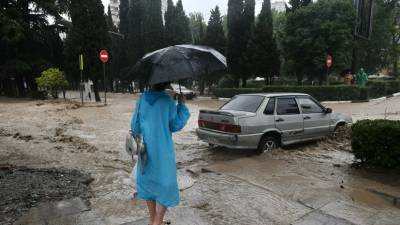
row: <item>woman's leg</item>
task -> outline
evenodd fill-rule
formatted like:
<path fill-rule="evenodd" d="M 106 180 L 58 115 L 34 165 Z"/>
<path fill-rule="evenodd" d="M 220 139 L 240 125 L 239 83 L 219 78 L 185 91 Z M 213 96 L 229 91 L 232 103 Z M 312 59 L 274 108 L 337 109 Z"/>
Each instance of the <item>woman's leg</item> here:
<path fill-rule="evenodd" d="M 164 216 L 166 212 L 167 208 L 161 205 L 157 204 L 156 205 L 156 214 L 155 219 L 153 225 L 163 225 Z"/>
<path fill-rule="evenodd" d="M 150 225 L 151 225 L 156 223 L 155 217 L 156 219 L 156 203 L 153 201 L 148 201 L 150 200 L 146 201 L 150 216 L 149 221 L 150 219 Z"/>

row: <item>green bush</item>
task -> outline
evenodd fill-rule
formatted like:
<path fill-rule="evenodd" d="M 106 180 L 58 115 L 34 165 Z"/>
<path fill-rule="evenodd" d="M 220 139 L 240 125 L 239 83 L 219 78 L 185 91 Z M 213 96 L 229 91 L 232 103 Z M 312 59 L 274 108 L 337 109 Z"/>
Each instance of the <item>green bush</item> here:
<path fill-rule="evenodd" d="M 358 100 L 368 100 L 368 91 L 367 89 L 354 86 L 267 86 L 261 89 L 259 88 L 242 88 L 238 89 L 232 88 L 227 89 L 225 88 L 217 89 L 213 89 L 213 93 L 218 97 L 230 98 L 237 94 L 256 93 L 266 93 L 287 92 L 304 93 L 309 94 L 315 98 L 320 101 L 335 101 Z"/>
<path fill-rule="evenodd" d="M 352 140 L 351 144 L 355 158 L 360 160 L 365 163 L 376 166 L 387 167 L 400 167 L 400 121 L 380 120 L 362 120 L 352 125 Z"/>
<path fill-rule="evenodd" d="M 236 95 L 240 94 L 257 93 L 261 93 L 263 92 L 261 88 L 222 88 L 216 88 L 212 89 L 214 95 L 221 98 L 230 98 Z"/>
<path fill-rule="evenodd" d="M 50 91 L 51 95 L 55 98 L 59 97 L 58 96 L 58 90 L 59 90 L 69 85 L 65 78 L 64 73 L 57 68 L 50 68 L 42 72 L 40 77 L 36 78 L 36 81 L 39 87 L 41 87 L 45 88 Z"/>
<path fill-rule="evenodd" d="M 370 94 L 370 97 L 375 98 L 377 98 L 390 95 L 395 93 L 400 92 L 400 81 L 394 80 L 387 81 L 381 80 L 373 80 L 375 81 L 370 81 L 368 82 L 368 86 Z"/>
<path fill-rule="evenodd" d="M 47 96 L 47 92 L 45 91 L 32 91 L 28 92 L 28 97 L 34 99 L 38 99 L 42 100 L 46 99 Z"/>
<path fill-rule="evenodd" d="M 249 81 L 247 81 L 247 85 L 246 88 L 263 88 L 265 85 L 265 81 L 261 80 L 262 81 L 251 80 Z"/>
<path fill-rule="evenodd" d="M 222 77 L 218 83 L 218 87 L 221 88 L 233 88 L 235 86 L 235 82 L 231 75 L 227 75 L 223 77 Z"/>

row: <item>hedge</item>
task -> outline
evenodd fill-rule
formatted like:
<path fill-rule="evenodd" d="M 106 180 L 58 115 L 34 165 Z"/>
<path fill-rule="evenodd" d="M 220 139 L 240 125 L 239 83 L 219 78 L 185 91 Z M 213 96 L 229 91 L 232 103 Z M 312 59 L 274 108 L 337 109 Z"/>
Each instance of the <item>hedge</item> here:
<path fill-rule="evenodd" d="M 400 121 L 382 120 L 362 120 L 352 125 L 352 140 L 351 144 L 355 158 L 361 160 L 361 162 L 380 167 L 387 167 L 391 168 L 396 167 L 400 168 Z"/>
<path fill-rule="evenodd" d="M 376 98 L 390 95 L 395 93 L 400 92 L 400 81 L 396 80 L 391 80 L 389 81 L 369 81 L 368 84 L 367 83 L 369 90 L 371 99 L 372 98 Z"/>
<path fill-rule="evenodd" d="M 233 88 L 219 88 L 213 89 L 213 92 L 217 97 L 230 98 L 238 94 L 257 93 L 264 93 L 289 92 L 304 93 L 309 94 L 315 98 L 320 101 L 335 101 L 358 100 L 368 100 L 368 90 L 367 88 L 352 86 L 346 86 L 341 86 L 267 86 L 263 88 L 241 88 L 237 89 Z"/>

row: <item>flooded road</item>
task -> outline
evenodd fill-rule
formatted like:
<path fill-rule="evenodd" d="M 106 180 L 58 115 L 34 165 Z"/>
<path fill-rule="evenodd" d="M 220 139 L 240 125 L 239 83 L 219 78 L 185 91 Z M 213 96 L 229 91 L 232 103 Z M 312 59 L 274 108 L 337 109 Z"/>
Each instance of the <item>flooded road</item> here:
<path fill-rule="evenodd" d="M 258 156 L 247 150 L 231 150 L 220 148 L 210 148 L 207 144 L 197 140 L 196 133 L 198 110 L 209 108 L 214 109 L 222 105 L 222 101 L 203 99 L 188 101 L 191 118 L 187 127 L 181 132 L 174 134 L 178 171 L 182 186 L 180 206 L 169 210 L 167 216 L 177 225 L 213 224 L 217 225 L 240 224 L 345 224 L 398 225 L 400 220 L 400 174 L 390 171 L 380 171 L 353 166 L 354 160 L 350 150 L 350 141 L 345 134 L 332 139 L 293 146 L 271 153 Z M 111 94 L 108 99 L 109 106 L 90 104 L 83 107 L 62 101 L 30 101 L 0 98 L 0 164 L 9 164 L 34 168 L 58 168 L 76 170 L 90 174 L 94 179 L 90 187 L 93 196 L 90 200 L 90 207 L 106 224 L 117 225 L 143 219 L 147 213 L 144 203 L 132 199 L 132 191 L 130 184 L 131 161 L 124 149 L 124 143 L 136 97 L 128 94 Z M 379 118 L 400 119 L 400 98 L 396 97 L 388 100 L 363 103 L 326 104 L 337 112 L 352 113 L 354 120 L 369 118 Z"/>

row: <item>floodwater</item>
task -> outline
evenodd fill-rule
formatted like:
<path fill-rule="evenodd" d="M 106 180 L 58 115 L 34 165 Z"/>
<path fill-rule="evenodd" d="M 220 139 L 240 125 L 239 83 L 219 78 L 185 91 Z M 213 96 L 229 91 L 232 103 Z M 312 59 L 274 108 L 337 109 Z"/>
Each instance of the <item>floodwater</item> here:
<path fill-rule="evenodd" d="M 255 155 L 248 150 L 231 150 L 220 148 L 210 148 L 207 144 L 197 140 L 196 133 L 198 110 L 208 108 L 214 109 L 222 105 L 222 101 L 203 99 L 187 101 L 192 116 L 187 127 L 181 132 L 174 134 L 178 172 L 182 182 L 187 185 L 181 189 L 181 205 L 168 211 L 167 216 L 176 224 L 194 225 L 213 224 L 217 225 L 240 224 L 345 224 L 398 225 L 400 220 L 400 173 L 395 171 L 383 171 L 358 167 L 351 152 L 347 131 L 336 137 L 320 141 L 291 146 L 268 154 Z M 59 168 L 75 170 L 90 174 L 94 179 L 90 186 L 92 194 L 90 206 L 107 224 L 114 225 L 135 221 L 146 217 L 147 211 L 144 203 L 132 199 L 131 181 L 129 177 L 132 167 L 130 157 L 125 153 L 124 144 L 136 96 L 127 94 L 112 94 L 107 97 L 108 107 L 91 103 L 81 107 L 75 103 L 60 101 L 31 101 L 0 98 L 0 164 L 9 164 L 34 168 Z M 388 100 L 365 103 L 326 104 L 337 112 L 352 113 L 354 120 L 368 118 L 379 118 L 400 119 L 400 98 L 396 97 Z"/>

